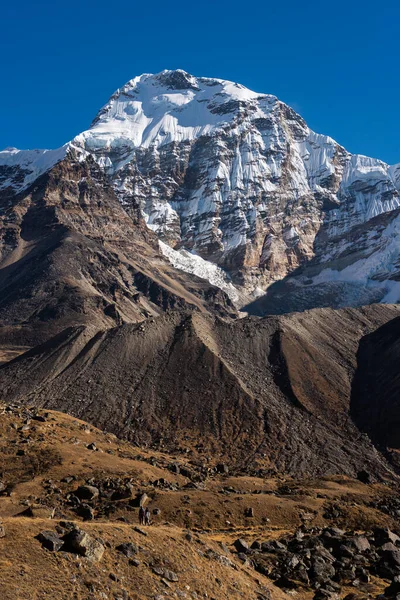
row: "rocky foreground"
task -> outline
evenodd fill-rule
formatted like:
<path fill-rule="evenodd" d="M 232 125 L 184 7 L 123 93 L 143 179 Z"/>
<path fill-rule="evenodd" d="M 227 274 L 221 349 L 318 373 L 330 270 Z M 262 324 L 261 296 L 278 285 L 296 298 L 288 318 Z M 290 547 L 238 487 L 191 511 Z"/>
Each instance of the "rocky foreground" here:
<path fill-rule="evenodd" d="M 400 591 L 400 552 L 398 519 L 400 514 L 400 497 L 395 479 L 370 484 L 368 473 L 360 472 L 357 479 L 341 476 L 296 480 L 292 478 L 249 476 L 230 463 L 218 463 L 190 450 L 175 455 L 139 449 L 83 422 L 60 413 L 10 405 L 1 407 L 0 436 L 0 530 L 2 599 L 35 599 L 145 599 L 192 598 L 282 600 L 286 598 L 348 600 L 396 598 Z M 152 516 L 150 527 L 139 524 L 138 514 L 140 505 L 148 507 Z"/>

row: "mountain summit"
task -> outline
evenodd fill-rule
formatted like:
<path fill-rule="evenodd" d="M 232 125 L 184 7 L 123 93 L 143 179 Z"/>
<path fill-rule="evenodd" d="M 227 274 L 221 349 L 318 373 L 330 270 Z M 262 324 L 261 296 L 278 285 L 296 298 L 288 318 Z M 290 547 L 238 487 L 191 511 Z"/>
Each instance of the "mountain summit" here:
<path fill-rule="evenodd" d="M 237 83 L 211 78 L 195 77 L 181 70 L 137 76 L 114 93 L 97 115 L 89 129 L 61 148 L 53 151 L 20 151 L 9 149 L 0 153 L 0 193 L 7 199 L 32 185 L 40 175 L 62 160 L 83 162 L 93 160 L 105 176 L 128 215 L 139 215 L 160 240 L 160 248 L 174 266 L 205 278 L 226 291 L 238 306 L 248 305 L 248 310 L 257 314 L 292 311 L 319 306 L 342 306 L 399 300 L 399 212 L 400 165 L 390 166 L 379 160 L 349 153 L 331 138 L 313 132 L 295 111 L 272 95 L 256 93 Z"/>

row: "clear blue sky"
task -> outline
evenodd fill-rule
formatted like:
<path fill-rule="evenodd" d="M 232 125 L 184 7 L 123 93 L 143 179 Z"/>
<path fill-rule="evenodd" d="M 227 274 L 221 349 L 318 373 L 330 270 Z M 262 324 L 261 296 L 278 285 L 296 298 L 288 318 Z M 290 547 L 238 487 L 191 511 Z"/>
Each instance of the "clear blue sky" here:
<path fill-rule="evenodd" d="M 51 1 L 14 0 L 2 4 L 0 38 L 1 62 L 0 85 L 0 149 L 12 145 L 20 148 L 57 147 L 88 127 L 98 110 L 118 87 L 139 73 L 182 68 L 195 75 L 212 76 L 237 81 L 256 91 L 274 94 L 295 108 L 306 120 L 312 129 L 332 136 L 349 150 L 377 157 L 391 163 L 400 162 L 400 44 L 399 40 L 400 4 L 399 0 L 338 0 L 334 2 L 314 0 L 190 1 L 81 0 Z"/>

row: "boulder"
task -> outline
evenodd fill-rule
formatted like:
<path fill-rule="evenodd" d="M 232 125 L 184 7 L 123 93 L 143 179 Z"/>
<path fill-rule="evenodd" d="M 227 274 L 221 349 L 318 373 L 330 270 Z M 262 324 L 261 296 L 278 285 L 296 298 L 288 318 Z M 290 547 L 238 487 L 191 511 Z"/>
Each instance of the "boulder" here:
<path fill-rule="evenodd" d="M 69 484 L 70 483 L 76 479 L 75 476 L 66 476 L 61 479 L 61 483 L 65 483 Z"/>
<path fill-rule="evenodd" d="M 180 474 L 180 467 L 178 463 L 171 463 L 168 467 L 171 472 L 176 474 Z"/>
<path fill-rule="evenodd" d="M 398 549 L 392 542 L 388 542 L 384 544 L 383 544 L 380 549 L 381 552 L 392 552 L 398 550 Z"/>
<path fill-rule="evenodd" d="M 103 545 L 97 540 L 84 531 L 78 528 L 75 528 L 64 536 L 64 550 L 75 553 L 85 557 L 92 561 L 97 561 L 101 560 L 105 549 Z"/>
<path fill-rule="evenodd" d="M 390 542 L 396 545 L 400 540 L 399 536 L 398 536 L 388 528 L 375 528 L 373 532 L 374 536 L 375 546 L 381 546 L 386 543 Z"/>
<path fill-rule="evenodd" d="M 215 469 L 217 473 L 222 474 L 228 474 L 229 472 L 229 466 L 223 463 L 220 463 L 216 465 Z"/>
<path fill-rule="evenodd" d="M 78 487 L 76 491 L 74 493 L 75 496 L 81 500 L 88 500 L 90 501 L 95 499 L 99 497 L 99 490 L 97 487 L 89 485 L 83 485 Z"/>
<path fill-rule="evenodd" d="M 357 479 L 361 482 L 365 484 L 370 484 L 371 482 L 371 478 L 370 474 L 366 471 L 364 470 L 362 470 L 357 473 Z"/>
<path fill-rule="evenodd" d="M 359 553 L 363 553 L 371 548 L 370 544 L 366 536 L 361 535 L 357 535 L 352 537 L 347 540 L 344 541 L 344 546 L 350 547 L 355 550 Z"/>
<path fill-rule="evenodd" d="M 116 547 L 116 550 L 120 552 L 129 558 L 133 557 L 138 551 L 137 547 L 134 543 L 128 542 L 127 543 L 123 543 Z"/>
<path fill-rule="evenodd" d="M 331 563 L 326 561 L 322 558 L 317 556 L 312 563 L 312 568 L 309 575 L 312 580 L 315 580 L 321 583 L 324 583 L 328 581 L 333 577 L 334 577 L 336 572 L 335 569 Z"/>
<path fill-rule="evenodd" d="M 51 551 L 56 552 L 60 550 L 64 546 L 64 541 L 53 531 L 43 531 L 38 534 L 37 539 L 41 542 L 42 546 L 46 548 Z"/>
<path fill-rule="evenodd" d="M 136 567 L 140 566 L 140 561 L 137 559 L 130 559 L 129 562 L 129 564 Z"/>
<path fill-rule="evenodd" d="M 287 548 L 283 542 L 278 540 L 272 540 L 274 541 L 266 542 L 262 542 L 261 545 L 262 552 L 268 552 L 273 553 L 277 551 L 278 550 L 282 551 L 286 551 L 288 549 Z"/>
<path fill-rule="evenodd" d="M 398 567 L 400 567 L 400 549 L 397 549 L 393 550 L 386 550 L 383 552 L 383 556 L 385 560 L 386 561 L 390 563 L 388 564 L 394 565 Z"/>
<path fill-rule="evenodd" d="M 21 517 L 20 516 L 24 517 L 33 518 L 50 519 L 54 518 L 55 510 L 54 508 L 50 507 L 40 504 L 32 504 L 25 509 L 21 512 L 15 516 Z"/>
<path fill-rule="evenodd" d="M 333 592 L 329 590 L 323 589 L 319 589 L 315 594 L 313 597 L 313 600 L 340 600 L 340 596 L 335 592 Z"/>
<path fill-rule="evenodd" d="M 384 592 L 385 596 L 385 597 L 396 598 L 398 593 L 399 595 L 400 593 L 400 582 L 395 581 L 391 581 L 393 582 L 387 587 L 386 587 Z"/>
<path fill-rule="evenodd" d="M 261 543 L 259 541 L 255 540 L 251 545 L 250 549 L 251 548 L 253 550 L 260 551 L 261 549 Z"/>
<path fill-rule="evenodd" d="M 125 500 L 130 499 L 132 496 L 133 491 L 131 483 L 126 485 L 122 486 L 112 492 L 111 499 L 112 501 Z"/>
<path fill-rule="evenodd" d="M 179 580 L 178 575 L 174 572 L 162 566 L 156 565 L 152 567 L 152 569 L 154 573 L 162 577 L 168 581 L 172 582 L 176 582 Z"/>
<path fill-rule="evenodd" d="M 135 496 L 135 498 L 131 499 L 129 503 L 131 506 L 138 507 L 145 506 L 146 504 L 149 500 L 149 498 L 146 493 L 140 493 Z"/>
<path fill-rule="evenodd" d="M 179 580 L 178 576 L 175 572 L 168 569 L 165 569 L 164 572 L 164 578 L 171 582 L 176 582 Z"/>
<path fill-rule="evenodd" d="M 77 515 L 79 515 L 83 520 L 88 521 L 92 520 L 95 518 L 95 514 L 93 508 L 87 504 L 83 503 L 77 507 L 75 511 Z"/>
<path fill-rule="evenodd" d="M 46 422 L 47 420 L 48 414 L 44 415 L 34 415 L 33 414 L 32 419 L 39 422 Z"/>
<path fill-rule="evenodd" d="M 238 553 L 245 553 L 249 551 L 249 547 L 248 543 L 245 540 L 241 539 L 237 539 L 233 544 Z"/>

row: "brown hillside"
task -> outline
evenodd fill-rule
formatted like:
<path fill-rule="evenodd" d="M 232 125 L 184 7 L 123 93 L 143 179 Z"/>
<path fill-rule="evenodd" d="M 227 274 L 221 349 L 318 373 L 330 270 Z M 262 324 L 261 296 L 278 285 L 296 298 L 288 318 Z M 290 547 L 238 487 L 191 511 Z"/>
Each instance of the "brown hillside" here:
<path fill-rule="evenodd" d="M 391 471 L 384 458 L 351 420 L 351 396 L 360 340 L 398 315 L 399 307 L 378 305 L 360 309 L 333 310 L 323 309 L 261 320 L 249 318 L 230 323 L 204 314 L 175 312 L 134 325 L 125 325 L 94 334 L 87 328 L 71 328 L 0 368 L 0 381 L 3 397 L 9 400 L 62 410 L 142 445 L 153 445 L 173 451 L 196 448 L 198 454 L 216 461 L 225 460 L 241 469 L 256 473 L 260 469 L 289 473 L 293 475 L 339 473 L 354 475 L 363 468 L 381 478 Z"/>
<path fill-rule="evenodd" d="M 172 308 L 191 308 L 201 311 L 209 311 L 226 316 L 235 316 L 236 312 L 226 295 L 219 289 L 200 279 L 175 270 L 158 252 L 158 243 L 137 213 L 124 211 L 110 186 L 93 161 L 82 163 L 65 160 L 39 179 L 26 193 L 12 199 L 0 197 L 0 277 L 0 345 L 5 349 L 20 346 L 33 346 L 71 325 L 87 324 L 94 329 L 110 327 L 126 322 L 137 322 Z"/>

